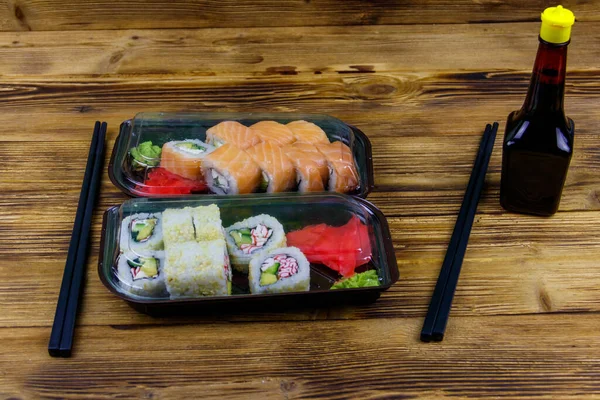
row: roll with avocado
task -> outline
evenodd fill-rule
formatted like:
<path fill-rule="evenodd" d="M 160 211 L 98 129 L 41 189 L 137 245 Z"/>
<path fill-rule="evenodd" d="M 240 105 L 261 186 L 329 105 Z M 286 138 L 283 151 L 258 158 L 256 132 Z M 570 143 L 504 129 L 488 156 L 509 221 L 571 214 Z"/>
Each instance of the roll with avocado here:
<path fill-rule="evenodd" d="M 160 213 L 149 214 L 147 213 L 140 213 L 131 215 L 123 219 L 121 226 L 120 239 L 120 246 L 121 252 L 131 251 L 142 256 L 147 255 L 149 251 L 159 250 L 163 250 L 162 217 Z"/>
<path fill-rule="evenodd" d="M 310 288 L 310 263 L 304 255 L 298 248 L 292 247 L 284 247 L 271 250 L 267 250 L 259 253 L 252 258 L 249 265 L 249 276 L 248 276 L 250 292 L 254 294 L 308 291 Z"/>
<path fill-rule="evenodd" d="M 160 251 L 151 251 L 145 256 L 141 256 L 133 252 L 129 251 L 120 255 L 117 264 L 118 268 L 117 272 L 119 285 L 126 291 L 139 296 L 150 297 L 164 297 L 168 296 L 166 289 L 163 273 L 164 257 L 164 252 Z"/>
<path fill-rule="evenodd" d="M 286 237 L 282 224 L 275 218 L 266 214 L 262 214 L 236 223 L 227 228 L 225 234 L 229 253 L 231 258 L 231 262 L 235 269 L 244 273 L 248 273 L 248 264 L 253 256 L 261 251 L 286 246 Z"/>

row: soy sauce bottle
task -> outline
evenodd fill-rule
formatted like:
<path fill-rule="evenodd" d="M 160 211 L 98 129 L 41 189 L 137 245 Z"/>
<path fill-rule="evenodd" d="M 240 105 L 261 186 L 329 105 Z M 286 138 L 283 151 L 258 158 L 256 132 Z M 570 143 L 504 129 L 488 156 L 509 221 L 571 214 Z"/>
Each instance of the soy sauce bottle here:
<path fill-rule="evenodd" d="M 563 105 L 567 50 L 570 39 L 571 27 L 574 23 L 574 14 L 562 6 L 546 8 L 542 15 L 538 50 L 526 99 L 521 109 L 508 115 L 503 144 L 500 201 L 502 206 L 509 211 L 546 216 L 553 215 L 558 209 L 561 196 L 572 154 L 574 135 L 574 122 L 565 115 Z"/>

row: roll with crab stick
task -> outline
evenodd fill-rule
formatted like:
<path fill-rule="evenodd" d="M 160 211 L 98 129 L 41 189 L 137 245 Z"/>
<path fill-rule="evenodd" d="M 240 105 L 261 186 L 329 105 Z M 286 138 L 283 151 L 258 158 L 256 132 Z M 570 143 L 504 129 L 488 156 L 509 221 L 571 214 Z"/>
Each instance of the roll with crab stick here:
<path fill-rule="evenodd" d="M 295 292 L 306 291 L 310 290 L 310 263 L 304 255 L 298 248 L 292 247 L 286 247 L 263 251 L 252 258 L 249 265 L 249 286 L 250 292 L 254 294 Z"/>
<path fill-rule="evenodd" d="M 121 224 L 120 239 L 120 248 L 121 252 L 131 251 L 140 255 L 144 255 L 154 250 L 163 250 L 162 213 L 138 213 L 130 215 L 123 219 Z"/>
<path fill-rule="evenodd" d="M 164 258 L 164 251 L 153 251 L 148 253 L 143 256 L 131 251 L 126 251 L 120 255 L 117 264 L 118 283 L 126 291 L 133 294 L 146 297 L 164 297 L 167 293 L 163 274 Z"/>
<path fill-rule="evenodd" d="M 225 229 L 227 245 L 233 267 L 238 271 L 248 273 L 248 265 L 252 256 L 261 251 L 286 246 L 286 237 L 282 224 L 275 218 L 265 214 L 261 214 L 236 223 Z"/>

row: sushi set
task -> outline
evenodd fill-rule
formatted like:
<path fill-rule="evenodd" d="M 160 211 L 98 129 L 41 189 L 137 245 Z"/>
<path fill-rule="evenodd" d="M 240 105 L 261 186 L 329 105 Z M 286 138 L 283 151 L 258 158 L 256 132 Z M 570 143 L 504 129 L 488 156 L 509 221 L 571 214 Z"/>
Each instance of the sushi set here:
<path fill-rule="evenodd" d="M 222 305 L 236 307 L 276 302 L 280 305 L 326 305 L 338 302 L 372 302 L 398 279 L 398 270 L 387 223 L 380 211 L 366 200 L 340 194 L 323 192 L 303 195 L 293 193 L 229 196 L 193 196 L 181 198 L 152 199 L 146 198 L 133 199 L 106 211 L 103 222 L 101 252 L 98 270 L 102 281 L 109 290 L 140 311 L 152 314 L 184 308 L 196 310 Z"/>
<path fill-rule="evenodd" d="M 364 200 L 374 185 L 370 141 L 361 131 L 329 116 L 301 114 L 175 113 L 142 113 L 121 124 L 109 165 L 109 175 L 114 184 L 130 196 L 138 197 L 106 211 L 103 220 L 101 253 L 98 270 L 102 281 L 109 290 L 140 311 L 151 314 L 188 310 L 213 309 L 215 305 L 237 309 L 247 306 L 329 305 L 338 302 L 373 302 L 399 278 L 387 221 L 376 207 Z"/>
<path fill-rule="evenodd" d="M 292 192 L 309 193 L 328 191 L 366 197 L 373 187 L 373 172 L 370 141 L 361 131 L 329 116 L 301 114 L 199 113 L 193 114 L 141 113 L 122 124 L 114 147 L 109 166 L 109 175 L 113 183 L 127 194 L 136 197 L 160 197 L 190 194 L 212 194 L 235 195 L 239 194 Z"/>

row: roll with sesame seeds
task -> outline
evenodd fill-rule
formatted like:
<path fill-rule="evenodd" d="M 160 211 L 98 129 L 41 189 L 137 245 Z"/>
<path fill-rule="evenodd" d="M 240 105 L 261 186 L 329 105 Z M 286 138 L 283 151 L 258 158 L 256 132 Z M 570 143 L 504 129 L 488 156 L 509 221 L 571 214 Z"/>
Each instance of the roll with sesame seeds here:
<path fill-rule="evenodd" d="M 163 219 L 163 238 L 165 247 L 178 243 L 190 242 L 195 240 L 195 234 L 191 209 L 187 208 L 185 209 L 167 209 L 162 213 Z"/>
<path fill-rule="evenodd" d="M 165 255 L 164 276 L 167 289 L 172 299 L 183 298 L 192 298 L 206 296 L 225 296 L 231 294 L 231 284 L 232 276 L 225 241 L 221 239 L 199 242 L 194 241 L 172 244 L 166 248 Z"/>

